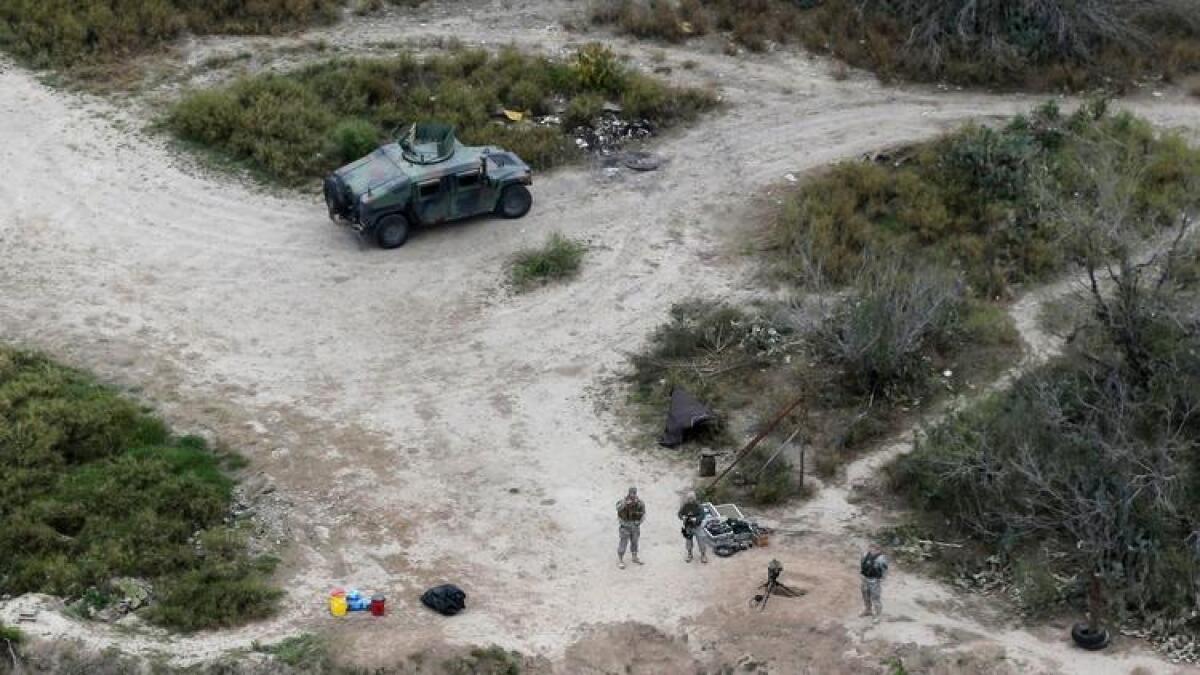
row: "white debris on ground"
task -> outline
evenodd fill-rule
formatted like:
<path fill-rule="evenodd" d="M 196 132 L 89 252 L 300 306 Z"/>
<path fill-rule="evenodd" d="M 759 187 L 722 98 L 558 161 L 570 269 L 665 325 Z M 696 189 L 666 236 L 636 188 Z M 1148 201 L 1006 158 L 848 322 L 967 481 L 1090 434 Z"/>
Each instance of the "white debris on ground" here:
<path fill-rule="evenodd" d="M 1169 661 L 1176 664 L 1195 664 L 1200 663 L 1200 644 L 1194 636 L 1178 633 L 1163 632 L 1143 627 L 1122 627 L 1119 632 L 1123 636 L 1140 639 L 1147 641 Z M 1200 612 L 1193 611 L 1193 619 L 1200 616 Z"/>

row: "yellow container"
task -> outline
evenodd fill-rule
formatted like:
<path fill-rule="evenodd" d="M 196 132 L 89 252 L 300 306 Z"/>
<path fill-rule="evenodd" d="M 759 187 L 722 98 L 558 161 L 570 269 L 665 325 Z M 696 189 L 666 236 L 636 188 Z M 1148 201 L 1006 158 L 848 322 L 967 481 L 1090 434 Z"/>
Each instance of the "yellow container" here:
<path fill-rule="evenodd" d="M 333 616 L 337 617 L 346 616 L 348 608 L 347 600 L 344 594 L 335 594 L 330 596 L 330 611 Z"/>

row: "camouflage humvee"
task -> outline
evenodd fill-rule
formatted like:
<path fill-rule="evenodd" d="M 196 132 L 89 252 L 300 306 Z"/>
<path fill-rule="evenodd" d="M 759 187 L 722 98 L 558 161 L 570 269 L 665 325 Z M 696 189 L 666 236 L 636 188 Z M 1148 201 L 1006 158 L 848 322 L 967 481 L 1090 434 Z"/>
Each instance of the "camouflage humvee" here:
<path fill-rule="evenodd" d="M 532 197 L 526 186 L 531 184 L 531 169 L 514 154 L 495 147 L 468 147 L 457 141 L 450 127 L 436 124 L 414 124 L 403 138 L 380 147 L 367 156 L 332 173 L 324 180 L 324 195 L 331 219 L 344 221 L 361 234 L 372 236 L 381 248 L 395 248 L 405 244 L 412 225 L 430 225 L 492 212 L 511 218 L 523 217 L 532 206 Z"/>

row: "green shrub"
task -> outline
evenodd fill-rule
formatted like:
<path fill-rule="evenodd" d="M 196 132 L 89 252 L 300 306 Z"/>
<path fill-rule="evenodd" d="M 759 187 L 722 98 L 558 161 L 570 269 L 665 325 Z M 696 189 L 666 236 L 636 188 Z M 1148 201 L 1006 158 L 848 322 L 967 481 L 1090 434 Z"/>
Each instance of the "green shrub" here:
<path fill-rule="evenodd" d="M 1026 555 L 1015 558 L 1012 565 L 1012 574 L 1018 601 L 1023 611 L 1032 616 L 1047 616 L 1062 602 L 1062 590 L 1053 573 L 1054 564 L 1043 555 Z"/>
<path fill-rule="evenodd" d="M 202 533 L 198 542 L 203 564 L 163 580 L 156 590 L 159 598 L 149 609 L 148 618 L 165 626 L 185 631 L 216 627 L 229 627 L 269 617 L 276 611 L 282 592 L 267 583 L 277 561 L 266 557 L 251 558 L 246 555 L 244 536 L 234 530 L 214 528 Z"/>
<path fill-rule="evenodd" d="M 484 648 L 475 647 L 470 649 L 469 654 L 442 660 L 441 669 L 448 675 L 520 675 L 522 661 L 519 653 L 507 651 L 500 647 L 495 645 Z"/>
<path fill-rule="evenodd" d="M 628 99 L 626 104 L 660 128 L 685 121 L 717 103 L 711 93 L 669 87 L 649 77 L 629 72 L 609 50 L 589 45 L 573 62 L 560 62 L 505 49 L 494 55 L 482 50 L 462 50 L 421 60 L 407 54 L 387 59 L 329 60 L 283 74 L 263 74 L 243 79 L 216 90 L 189 93 L 171 109 L 166 121 L 169 129 L 181 139 L 212 150 L 229 159 L 246 164 L 268 178 L 291 185 L 310 180 L 362 155 L 400 125 L 429 119 L 451 124 L 464 144 L 506 146 L 539 170 L 555 166 L 576 156 L 575 147 L 559 128 L 532 124 L 500 124 L 491 117 L 495 109 L 509 106 L 542 113 L 548 100 L 558 98 L 568 100 L 568 124 L 585 123 L 607 98 Z"/>
<path fill-rule="evenodd" d="M 336 125 L 331 134 L 340 162 L 348 163 L 363 157 L 375 149 L 379 143 L 379 131 L 375 125 L 363 119 L 352 118 L 343 120 Z"/>
<path fill-rule="evenodd" d="M 844 163 L 809 181 L 784 199 L 768 232 L 768 248 L 774 252 L 778 271 L 792 282 L 844 285 L 858 278 L 866 259 L 896 251 L 929 264 L 961 269 L 974 296 L 986 298 L 1009 295 L 1012 285 L 1045 279 L 1061 270 L 1076 251 L 1056 216 L 1041 205 L 1083 191 L 1096 144 L 1116 144 L 1121 163 L 1139 167 L 1135 215 L 1147 235 L 1199 202 L 1188 177 L 1200 173 L 1200 152 L 1172 133 L 1158 134 L 1143 121 L 1123 113 L 1110 116 L 1098 102 L 1065 119 L 1054 106 L 1045 106 L 998 129 L 970 125 L 937 140 L 890 153 L 887 163 Z"/>
<path fill-rule="evenodd" d="M 526 290 L 536 285 L 568 279 L 577 275 L 586 251 L 586 246 L 559 233 L 552 233 L 541 247 L 521 250 L 514 257 L 511 264 L 510 277 L 514 287 L 520 290 Z"/>
<path fill-rule="evenodd" d="M 562 117 L 563 128 L 570 129 L 590 126 L 595 118 L 600 115 L 605 101 L 603 97 L 595 93 L 591 94 L 584 94 L 574 97 L 569 103 L 565 112 Z"/>
<path fill-rule="evenodd" d="M 627 73 L 614 52 L 608 47 L 600 43 L 593 42 L 585 45 L 575 53 L 573 66 L 578 85 L 583 89 L 599 93 L 618 94 L 624 89 Z"/>
<path fill-rule="evenodd" d="M 255 650 L 271 654 L 279 661 L 287 665 L 299 668 L 303 667 L 312 672 L 325 672 L 333 669 L 328 641 L 317 635 L 308 633 L 298 635 L 286 638 L 276 643 L 265 646 L 257 646 Z"/>
<path fill-rule="evenodd" d="M 88 596 L 93 604 L 104 602 L 101 591 L 114 576 L 148 577 L 157 587 L 172 587 L 189 575 L 205 575 L 220 567 L 231 589 L 206 588 L 228 601 L 220 616 L 213 607 L 190 608 L 191 618 L 186 625 L 165 613 L 153 615 L 165 624 L 190 628 L 229 624 L 265 615 L 273 609 L 272 593 L 241 545 L 224 544 L 219 555 L 198 556 L 190 541 L 196 531 L 205 531 L 205 543 L 230 536 L 221 524 L 230 507 L 233 483 L 220 469 L 221 460 L 198 437 L 173 437 L 159 419 L 84 375 L 30 353 L 0 347 L 0 547 L 9 552 L 0 559 L 0 593 L 42 592 L 71 597 Z M 173 611 L 169 597 L 154 610 Z"/>
<path fill-rule="evenodd" d="M 6 642 L 12 645 L 20 644 L 24 639 L 24 635 L 18 628 L 5 625 L 0 622 L 0 641 Z"/>

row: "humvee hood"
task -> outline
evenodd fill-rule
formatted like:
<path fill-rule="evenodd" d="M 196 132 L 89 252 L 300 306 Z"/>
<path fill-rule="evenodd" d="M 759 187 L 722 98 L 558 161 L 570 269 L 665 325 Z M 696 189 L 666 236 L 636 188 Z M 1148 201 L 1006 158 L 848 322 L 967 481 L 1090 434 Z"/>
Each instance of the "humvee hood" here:
<path fill-rule="evenodd" d="M 406 175 L 396 160 L 399 159 L 398 150 L 391 144 L 380 147 L 365 157 L 340 169 L 336 173 L 345 185 L 356 197 L 364 194 L 369 190 Z"/>

